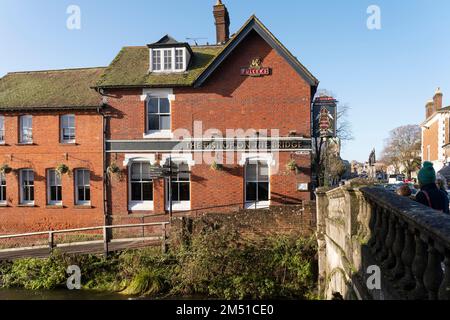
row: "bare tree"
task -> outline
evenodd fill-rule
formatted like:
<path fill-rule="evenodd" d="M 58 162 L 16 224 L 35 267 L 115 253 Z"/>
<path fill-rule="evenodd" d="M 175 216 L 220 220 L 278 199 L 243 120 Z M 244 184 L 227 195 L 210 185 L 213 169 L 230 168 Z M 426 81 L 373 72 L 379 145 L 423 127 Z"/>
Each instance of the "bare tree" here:
<path fill-rule="evenodd" d="M 421 160 L 420 154 L 421 152 L 421 131 L 419 126 L 415 125 L 405 125 L 397 128 L 391 131 L 389 137 L 386 141 L 385 147 L 382 153 L 382 157 L 384 162 L 389 165 L 393 165 L 398 170 L 403 168 L 409 180 L 413 172 L 420 168 Z"/>

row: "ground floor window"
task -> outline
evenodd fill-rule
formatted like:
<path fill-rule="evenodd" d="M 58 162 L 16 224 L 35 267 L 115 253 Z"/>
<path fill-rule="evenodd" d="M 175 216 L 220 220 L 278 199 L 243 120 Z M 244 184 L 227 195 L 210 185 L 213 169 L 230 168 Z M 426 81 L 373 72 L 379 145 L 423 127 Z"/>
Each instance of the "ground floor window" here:
<path fill-rule="evenodd" d="M 184 162 L 172 162 L 172 169 L 174 173 L 171 180 L 171 184 L 169 187 L 169 180 L 166 181 L 167 207 L 168 211 L 170 208 L 170 202 L 172 202 L 172 209 L 176 211 L 190 210 L 190 202 L 191 198 L 190 187 L 190 171 L 188 163 Z M 171 190 L 171 197 L 169 197 L 169 193 Z"/>
<path fill-rule="evenodd" d="M 265 207 L 269 206 L 270 202 L 270 190 L 269 167 L 266 161 L 251 161 L 253 160 L 247 162 L 245 169 L 245 186 L 246 184 L 245 200 L 247 208 L 256 208 Z"/>
<path fill-rule="evenodd" d="M 34 203 L 34 174 L 33 170 L 29 169 L 22 169 L 24 170 L 20 170 L 20 203 L 26 205 L 33 205 Z"/>
<path fill-rule="evenodd" d="M 51 205 L 61 205 L 62 203 L 62 189 L 61 176 L 56 170 L 52 169 L 53 170 L 48 170 L 47 175 L 47 192 L 48 204 Z"/>
<path fill-rule="evenodd" d="M 7 203 L 6 194 L 6 179 L 5 174 L 1 173 L 0 174 L 0 204 L 5 204 Z"/>
<path fill-rule="evenodd" d="M 130 197 L 129 210 L 153 210 L 153 181 L 151 177 L 150 169 L 150 163 L 144 162 L 133 162 L 130 167 L 130 176 L 129 183 Z"/>
<path fill-rule="evenodd" d="M 90 205 L 91 203 L 90 184 L 90 171 L 86 169 L 77 169 L 75 172 L 75 183 L 76 189 L 75 187 L 76 195 L 76 204 L 79 205 Z"/>

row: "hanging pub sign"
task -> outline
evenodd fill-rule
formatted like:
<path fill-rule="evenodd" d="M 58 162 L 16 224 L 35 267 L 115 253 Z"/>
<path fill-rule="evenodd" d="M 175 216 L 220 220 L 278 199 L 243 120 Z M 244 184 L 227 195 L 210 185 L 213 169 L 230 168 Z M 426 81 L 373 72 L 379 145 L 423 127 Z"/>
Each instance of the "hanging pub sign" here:
<path fill-rule="evenodd" d="M 313 110 L 313 130 L 315 138 L 336 138 L 337 114 L 337 102 L 334 98 L 326 96 L 322 96 L 314 99 Z"/>
<path fill-rule="evenodd" d="M 262 59 L 260 58 L 254 58 L 251 63 L 249 67 L 245 67 L 241 68 L 241 76 L 259 77 L 271 75 L 271 68 L 265 67 L 262 66 Z"/>

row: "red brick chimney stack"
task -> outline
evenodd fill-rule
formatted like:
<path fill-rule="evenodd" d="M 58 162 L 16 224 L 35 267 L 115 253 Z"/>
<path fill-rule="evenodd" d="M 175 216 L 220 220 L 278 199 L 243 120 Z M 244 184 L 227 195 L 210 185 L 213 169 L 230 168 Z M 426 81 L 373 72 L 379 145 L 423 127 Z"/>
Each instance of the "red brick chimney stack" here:
<path fill-rule="evenodd" d="M 213 11 L 215 20 L 216 30 L 217 43 L 220 44 L 226 43 L 229 39 L 229 33 L 230 20 L 228 11 L 226 7 L 222 2 L 221 0 L 217 0 L 217 2 L 215 6 Z"/>
<path fill-rule="evenodd" d="M 438 88 L 435 94 L 433 99 L 435 108 L 435 111 L 439 111 L 443 106 L 443 95 L 440 89 L 441 88 Z"/>

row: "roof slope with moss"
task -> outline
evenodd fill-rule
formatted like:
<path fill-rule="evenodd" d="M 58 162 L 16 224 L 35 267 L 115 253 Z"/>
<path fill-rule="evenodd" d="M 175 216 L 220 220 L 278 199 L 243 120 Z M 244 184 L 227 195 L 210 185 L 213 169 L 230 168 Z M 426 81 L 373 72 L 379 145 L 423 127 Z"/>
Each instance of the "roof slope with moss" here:
<path fill-rule="evenodd" d="M 9 73 L 0 80 L 0 110 L 7 110 L 14 111 L 18 110 L 51 109 L 82 109 L 97 108 L 101 105 L 102 99 L 100 95 L 92 88 L 106 68 L 84 68 L 82 69 L 73 69 L 42 71 Z"/>
<path fill-rule="evenodd" d="M 136 47 L 124 47 L 106 70 L 96 85 L 101 88 L 116 87 L 156 87 L 179 86 L 192 86 L 195 81 L 203 72 L 221 51 L 224 46 L 192 46 L 193 55 L 187 71 L 180 73 L 149 73 L 149 50 L 147 46 L 140 46 Z"/>

